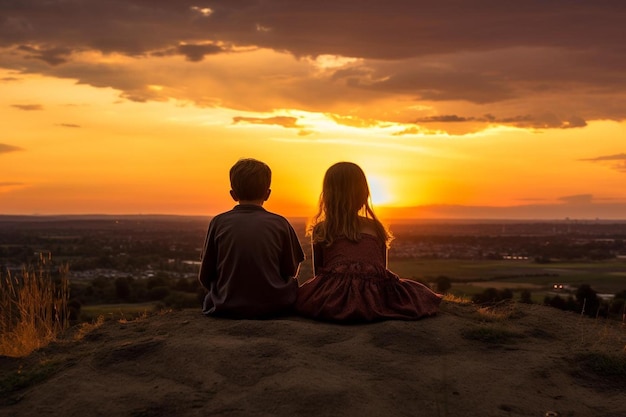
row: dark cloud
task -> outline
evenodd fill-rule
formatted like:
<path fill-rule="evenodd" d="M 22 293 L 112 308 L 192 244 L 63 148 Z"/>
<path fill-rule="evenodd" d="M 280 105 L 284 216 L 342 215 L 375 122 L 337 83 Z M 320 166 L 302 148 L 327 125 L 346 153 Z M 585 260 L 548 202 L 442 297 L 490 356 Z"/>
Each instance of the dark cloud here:
<path fill-rule="evenodd" d="M 71 49 L 64 47 L 56 47 L 48 48 L 36 46 L 21 45 L 16 49 L 26 52 L 25 56 L 28 58 L 32 58 L 41 60 L 53 66 L 62 64 L 68 61 L 69 57 L 72 53 Z"/>
<path fill-rule="evenodd" d="M 435 2 L 362 0 L 358 2 L 350 0 L 231 0 L 170 1 L 166 0 L 24 0 L 0 2 L 0 66 L 19 71 L 71 78 L 99 87 L 112 87 L 122 91 L 122 97 L 137 101 L 174 99 L 191 100 L 203 106 L 206 99 L 241 109 L 263 111 L 280 101 L 304 109 L 328 112 L 335 103 L 362 107 L 390 97 L 412 97 L 416 102 L 471 103 L 480 113 L 500 114 L 493 122 L 544 128 L 572 128 L 585 126 L 587 120 L 626 119 L 626 43 L 626 4 L 620 0 L 604 0 L 584 2 L 528 0 L 514 5 L 496 0 L 443 0 Z M 266 96 L 256 96 L 253 103 L 236 89 L 232 97 L 209 97 L 186 85 L 187 77 L 180 77 L 169 91 L 170 96 L 145 91 L 145 85 L 155 84 L 162 71 L 133 73 L 111 61 L 77 63 L 82 52 L 97 51 L 105 55 L 117 53 L 140 60 L 185 55 L 189 65 L 205 65 L 208 56 L 262 48 L 288 53 L 297 58 L 331 55 L 358 58 L 359 62 L 319 75 L 314 81 L 289 80 Z M 477 122 L 489 122 L 482 117 L 458 115 L 461 120 L 427 120 L 428 116 L 415 117 L 424 123 Z M 233 83 L 229 73 L 207 66 L 207 72 L 216 82 Z M 236 79 L 238 83 L 259 81 L 253 69 Z M 454 115 L 457 110 L 446 109 L 441 114 Z M 392 110 L 380 119 L 391 120 Z"/>
<path fill-rule="evenodd" d="M 18 182 L 0 182 L 0 188 L 7 187 L 21 186 L 25 184 L 24 183 Z"/>
<path fill-rule="evenodd" d="M 0 143 L 0 154 L 18 151 L 20 151 L 24 149 L 15 146 L 6 144 Z"/>
<path fill-rule="evenodd" d="M 80 128 L 81 126 L 76 124 L 66 123 L 60 123 L 62 124 L 58 124 L 58 126 L 72 128 Z"/>
<path fill-rule="evenodd" d="M 429 116 L 416 119 L 412 122 L 419 124 L 440 123 L 465 123 L 470 122 L 507 124 L 521 127 L 544 128 L 555 128 L 566 129 L 587 126 L 586 121 L 579 117 L 575 116 L 567 118 L 563 118 L 553 114 L 544 114 L 536 116 L 530 115 L 524 115 L 499 118 L 491 114 L 487 114 L 479 117 L 469 116 L 461 116 L 452 114 L 450 115 L 445 115 Z"/>
<path fill-rule="evenodd" d="M 474 121 L 477 119 L 473 117 L 465 117 L 454 115 L 441 115 L 439 116 L 431 116 L 417 119 L 414 123 L 422 123 L 443 122 L 447 123 L 452 122 L 463 122 Z"/>
<path fill-rule="evenodd" d="M 204 59 L 205 55 L 217 54 L 224 51 L 222 47 L 212 44 L 184 44 L 177 47 L 179 53 L 186 56 L 188 60 L 194 62 L 198 62 Z"/>
<path fill-rule="evenodd" d="M 624 4 L 617 1 L 581 2 L 573 4 L 564 0 L 548 2 L 531 0 L 515 6 L 495 0 L 485 0 L 469 2 L 461 0 L 445 0 L 434 2 L 423 2 L 400 0 L 385 1 L 383 6 L 379 0 L 365 0 L 354 2 L 350 0 L 294 1 L 240 1 L 228 2 L 213 0 L 206 3 L 213 11 L 210 21 L 216 33 L 226 34 L 237 43 L 253 44 L 291 51 L 300 55 L 334 54 L 375 59 L 398 59 L 427 55 L 473 50 L 484 50 L 520 46 L 574 47 L 581 50 L 597 47 L 599 42 L 606 42 L 605 48 L 623 50 L 622 37 Z M 264 31 L 254 30 L 263 26 Z"/>
<path fill-rule="evenodd" d="M 474 1 L 469 4 L 462 0 L 444 0 L 436 2 L 414 2 L 403 0 L 387 0 L 382 7 L 380 0 L 323 0 L 312 2 L 305 0 L 225 1 L 221 0 L 179 1 L 110 0 L 105 2 L 93 0 L 22 0 L 1 2 L 0 8 L 0 38 L 3 44 L 30 43 L 71 45 L 72 49 L 89 48 L 109 52 L 115 51 L 135 55 L 190 40 L 223 40 L 242 45 L 253 45 L 289 51 L 299 56 L 329 54 L 377 59 L 400 59 L 424 55 L 504 48 L 515 46 L 545 46 L 586 50 L 600 47 L 606 50 L 623 51 L 624 17 L 624 4 L 618 0 L 611 1 L 583 2 L 529 0 L 512 8 L 509 4 L 495 0 Z"/>
<path fill-rule="evenodd" d="M 43 110 L 43 106 L 39 104 L 28 104 L 22 105 L 18 104 L 11 105 L 11 107 L 26 111 L 36 111 Z"/>

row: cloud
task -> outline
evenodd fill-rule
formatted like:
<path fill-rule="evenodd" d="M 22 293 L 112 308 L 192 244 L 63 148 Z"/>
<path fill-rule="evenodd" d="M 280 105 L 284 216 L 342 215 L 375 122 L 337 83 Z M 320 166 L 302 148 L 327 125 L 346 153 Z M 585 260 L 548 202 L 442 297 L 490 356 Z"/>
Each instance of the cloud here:
<path fill-rule="evenodd" d="M 0 143 L 0 154 L 5 153 L 13 152 L 18 151 L 22 151 L 23 149 L 19 147 L 11 145 Z"/>
<path fill-rule="evenodd" d="M 24 111 L 36 111 L 43 110 L 43 106 L 39 104 L 28 104 L 24 105 L 15 104 L 10 106 Z"/>
<path fill-rule="evenodd" d="M 233 117 L 233 124 L 244 123 L 254 124 L 271 125 L 278 125 L 287 128 L 302 128 L 298 124 L 298 120 L 296 117 L 284 116 L 279 116 L 263 118 L 247 117 L 237 117 Z"/>
<path fill-rule="evenodd" d="M 413 135 L 429 133 L 429 130 L 427 129 L 422 128 L 418 126 L 412 126 L 407 128 L 400 130 L 402 131 L 395 132 L 391 135 L 396 136 Z"/>
<path fill-rule="evenodd" d="M 594 158 L 580 159 L 580 161 L 589 161 L 593 162 L 602 161 L 615 161 L 615 160 L 619 161 L 626 160 L 626 153 L 621 153 L 619 154 L 596 157 Z"/>
<path fill-rule="evenodd" d="M 179 53 L 186 56 L 187 60 L 194 62 L 198 62 L 203 60 L 206 55 L 216 54 L 225 51 L 222 47 L 212 44 L 182 44 L 184 45 L 179 45 L 177 49 Z"/>
<path fill-rule="evenodd" d="M 559 198 L 558 200 L 561 201 L 566 204 L 580 205 L 587 204 L 592 204 L 593 200 L 593 195 L 589 194 L 581 194 L 577 195 L 565 196 Z"/>
<path fill-rule="evenodd" d="M 611 168 L 620 172 L 626 173 L 626 153 L 621 153 L 619 154 L 601 156 L 593 158 L 579 159 L 579 161 L 584 161 L 604 164 Z"/>
<path fill-rule="evenodd" d="M 243 117 L 239 116 L 237 117 L 233 117 L 233 124 L 244 123 L 252 124 L 269 125 L 274 125 L 281 126 L 285 128 L 292 128 L 299 129 L 298 134 L 300 136 L 307 136 L 315 133 L 311 130 L 307 129 L 303 126 L 298 124 L 299 119 L 295 117 L 287 116 L 277 116 L 264 118 L 248 117 Z"/>
<path fill-rule="evenodd" d="M 72 128 L 80 128 L 81 126 L 76 124 L 66 123 L 60 123 L 62 124 L 58 124 L 58 126 Z"/>
<path fill-rule="evenodd" d="M 7 193 L 17 189 L 19 189 L 27 186 L 27 184 L 21 182 L 5 181 L 0 181 L 0 193 Z"/>
<path fill-rule="evenodd" d="M 379 0 L 363 0 L 356 4 L 351 0 L 337 0 L 313 4 L 303 1 L 267 0 L 263 2 L 205 0 L 201 2 L 185 0 L 176 2 L 157 0 L 147 3 L 141 0 L 98 2 L 93 1 L 30 0 L 17 2 L 3 2 L 0 8 L 1 14 L 0 38 L 4 44 L 34 43 L 44 45 L 66 45 L 72 49 L 88 48 L 108 52 L 115 51 L 135 55 L 172 45 L 179 41 L 218 39 L 241 45 L 253 45 L 278 50 L 286 50 L 298 56 L 313 56 L 328 54 L 390 60 L 463 51 L 490 50 L 514 46 L 544 46 L 585 50 L 596 46 L 605 51 L 622 50 L 622 33 L 621 3 L 608 1 L 580 3 L 575 7 L 565 0 L 529 4 L 512 11 L 507 4 L 486 0 L 473 1 L 471 8 L 456 0 L 425 3 L 400 0 L 387 0 L 382 15 Z M 585 31 L 579 30 L 583 22 Z M 320 31 L 321 20 L 325 24 Z"/>
<path fill-rule="evenodd" d="M 547 129 L 583 128 L 589 120 L 626 120 L 626 88 L 622 69 L 626 67 L 626 27 L 623 23 L 624 6 L 620 1 L 578 2 L 575 7 L 565 0 L 525 3 L 514 10 L 505 2 L 478 0 L 471 3 L 449 0 L 430 2 L 386 1 L 383 13 L 378 0 L 340 0 L 315 2 L 274 0 L 254 1 L 198 1 L 135 0 L 99 2 L 86 0 L 28 0 L 0 2 L 0 66 L 21 73 L 34 73 L 74 79 L 80 83 L 118 89 L 122 97 L 137 101 L 177 99 L 203 106 L 217 105 L 242 110 L 263 112 L 285 107 L 394 122 L 486 125 L 492 123 Z M 430 112 L 412 111 L 415 103 L 433 108 Z M 149 91 L 148 85 L 165 85 L 162 92 Z M 335 57 L 332 65 L 325 65 L 318 57 Z M 494 120 L 485 119 L 486 114 L 498 115 Z"/>
<path fill-rule="evenodd" d="M 48 48 L 36 46 L 20 45 L 17 50 L 24 51 L 27 58 L 39 59 L 53 66 L 59 65 L 67 62 L 72 52 L 71 48 L 57 47 Z"/>
<path fill-rule="evenodd" d="M 365 119 L 354 116 L 344 116 L 333 114 L 326 114 L 333 120 L 338 124 L 353 127 L 363 128 L 384 126 L 384 124 L 381 124 L 380 120 L 372 119 Z"/>
<path fill-rule="evenodd" d="M 473 117 L 463 117 L 455 115 L 442 115 L 438 116 L 431 116 L 420 118 L 414 121 L 417 123 L 446 122 L 461 122 L 474 121 L 477 119 Z"/>
<path fill-rule="evenodd" d="M 579 117 L 575 116 L 565 118 L 549 113 L 551 114 L 531 115 L 522 115 L 510 117 L 504 117 L 500 118 L 490 114 L 478 117 L 472 116 L 460 116 L 455 114 L 420 117 L 413 122 L 419 124 L 440 123 L 457 123 L 478 122 L 488 124 L 505 124 L 520 127 L 543 128 L 553 128 L 566 129 L 583 127 L 587 125 L 586 121 Z"/>

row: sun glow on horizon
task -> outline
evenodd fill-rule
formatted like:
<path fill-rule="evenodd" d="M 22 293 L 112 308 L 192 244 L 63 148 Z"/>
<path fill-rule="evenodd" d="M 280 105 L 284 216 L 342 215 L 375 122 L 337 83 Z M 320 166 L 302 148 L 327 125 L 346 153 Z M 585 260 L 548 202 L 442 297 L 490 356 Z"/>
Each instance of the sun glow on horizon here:
<path fill-rule="evenodd" d="M 390 193 L 390 188 L 384 178 L 376 175 L 366 175 L 367 177 L 372 202 L 375 206 L 380 205 L 393 205 L 395 202 L 394 196 Z"/>

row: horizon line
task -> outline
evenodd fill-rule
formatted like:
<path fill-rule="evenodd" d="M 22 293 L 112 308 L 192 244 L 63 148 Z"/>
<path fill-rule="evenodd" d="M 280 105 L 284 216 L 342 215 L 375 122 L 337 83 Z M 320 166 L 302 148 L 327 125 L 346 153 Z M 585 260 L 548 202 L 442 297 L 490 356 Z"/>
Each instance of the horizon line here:
<path fill-rule="evenodd" d="M 423 217 L 417 216 L 403 217 L 386 217 L 382 218 L 383 222 L 389 221 L 438 222 L 453 222 L 457 221 L 464 222 L 580 222 L 626 222 L 626 217 L 619 218 L 605 217 L 547 217 L 543 218 L 535 217 L 462 217 L 458 216 L 452 217 Z M 4 214 L 0 213 L 0 220 L 14 218 L 28 219 L 29 218 L 37 219 L 54 218 L 68 218 L 72 217 L 79 218 L 113 218 L 117 217 L 122 218 L 142 217 L 181 218 L 203 218 L 210 219 L 218 214 L 182 214 L 160 213 L 75 213 L 53 214 Z M 283 215 L 283 217 L 290 219 L 308 219 L 313 216 L 297 215 Z"/>

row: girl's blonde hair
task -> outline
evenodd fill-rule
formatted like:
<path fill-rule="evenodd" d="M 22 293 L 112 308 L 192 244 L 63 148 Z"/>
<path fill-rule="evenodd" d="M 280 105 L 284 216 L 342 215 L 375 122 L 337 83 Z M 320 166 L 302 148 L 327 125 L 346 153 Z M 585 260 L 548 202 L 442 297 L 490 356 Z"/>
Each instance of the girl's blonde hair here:
<path fill-rule="evenodd" d="M 330 167 L 326 172 L 324 177 L 322 191 L 319 198 L 319 206 L 317 214 L 313 217 L 307 229 L 308 233 L 312 238 L 313 243 L 323 242 L 329 245 L 339 238 L 344 237 L 352 241 L 358 241 L 360 237 L 361 223 L 363 217 L 370 219 L 378 237 L 388 246 L 392 236 L 385 226 L 378 220 L 370 204 L 370 191 L 364 172 L 358 165 L 350 162 L 338 162 Z"/>

